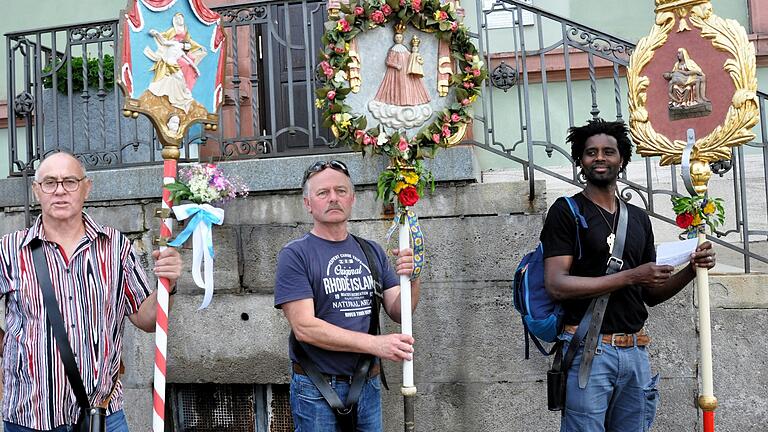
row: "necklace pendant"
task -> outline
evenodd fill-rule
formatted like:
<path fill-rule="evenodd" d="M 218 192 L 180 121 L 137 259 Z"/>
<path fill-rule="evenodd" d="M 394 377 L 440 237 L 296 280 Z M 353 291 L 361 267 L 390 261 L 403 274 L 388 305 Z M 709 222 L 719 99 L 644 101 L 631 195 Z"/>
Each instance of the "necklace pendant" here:
<path fill-rule="evenodd" d="M 612 233 L 607 236 L 606 241 L 610 250 L 608 251 L 612 253 L 615 239 L 615 235 L 616 234 Z"/>

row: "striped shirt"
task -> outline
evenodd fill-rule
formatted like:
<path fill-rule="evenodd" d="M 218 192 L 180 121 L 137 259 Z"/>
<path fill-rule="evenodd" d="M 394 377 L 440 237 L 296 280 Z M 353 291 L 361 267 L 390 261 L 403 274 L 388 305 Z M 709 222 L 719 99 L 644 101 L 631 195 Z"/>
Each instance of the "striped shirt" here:
<path fill-rule="evenodd" d="M 42 292 L 37 281 L 29 244 L 34 237 L 42 239 L 52 282 L 75 358 L 92 406 L 103 403 L 115 387 L 108 414 L 123 408 L 122 385 L 117 378 L 121 352 L 125 317 L 138 311 L 139 305 L 150 293 L 147 277 L 128 238 L 115 229 L 96 224 L 87 214 L 83 213 L 85 234 L 69 258 L 58 244 L 46 241 L 40 216 L 31 228 L 6 235 L 0 239 L 0 294 L 7 296 L 6 331 L 3 352 L 4 386 L 3 420 L 29 428 L 47 430 L 66 424 L 75 424 L 79 414 L 79 408 L 65 373 L 63 364 L 45 313 Z"/>

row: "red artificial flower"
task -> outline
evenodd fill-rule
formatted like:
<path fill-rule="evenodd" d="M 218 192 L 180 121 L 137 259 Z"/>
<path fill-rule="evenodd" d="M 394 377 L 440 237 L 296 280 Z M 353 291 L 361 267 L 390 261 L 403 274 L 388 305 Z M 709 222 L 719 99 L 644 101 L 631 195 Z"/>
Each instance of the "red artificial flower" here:
<path fill-rule="evenodd" d="M 375 10 L 370 16 L 371 20 L 375 23 L 377 24 L 381 24 L 385 21 L 385 17 L 384 13 L 380 10 Z"/>
<path fill-rule="evenodd" d="M 418 194 L 417 189 L 413 186 L 407 186 L 406 188 L 402 189 L 398 195 L 399 202 L 404 206 L 408 207 L 414 205 L 420 198 Z"/>
<path fill-rule="evenodd" d="M 686 229 L 691 226 L 692 223 L 694 218 L 692 214 L 691 214 L 687 212 L 679 214 L 676 218 L 676 222 L 677 226 L 683 229 Z"/>
<path fill-rule="evenodd" d="M 451 121 L 455 123 L 460 121 L 460 117 L 457 113 L 453 113 L 451 116 Z"/>
<path fill-rule="evenodd" d="M 419 12 L 421 11 L 421 6 L 422 8 L 421 1 L 422 0 L 412 0 L 412 6 L 414 10 L 414 11 Z"/>
<path fill-rule="evenodd" d="M 359 129 L 354 132 L 355 139 L 358 140 L 362 139 L 362 138 L 365 134 L 365 132 L 363 130 L 359 130 Z"/>
<path fill-rule="evenodd" d="M 356 6 L 354 9 L 354 14 L 358 16 L 363 14 L 364 12 L 364 11 L 363 7 L 359 6 Z"/>
<path fill-rule="evenodd" d="M 327 98 L 330 100 L 331 100 L 335 99 L 336 93 L 334 90 L 330 90 L 327 94 Z"/>
<path fill-rule="evenodd" d="M 408 148 L 408 142 L 406 138 L 401 136 L 398 144 L 398 148 L 401 152 L 405 152 Z"/>
<path fill-rule="evenodd" d="M 447 19 L 448 18 L 448 14 L 444 11 L 440 10 L 442 11 L 439 11 L 438 18 L 439 21 L 443 21 Z"/>
<path fill-rule="evenodd" d="M 363 137 L 363 144 L 366 145 L 370 145 L 372 144 L 374 140 L 373 139 L 370 135 L 366 134 Z"/>
<path fill-rule="evenodd" d="M 388 16 L 393 12 L 391 7 L 387 4 L 384 4 L 381 9 L 381 10 L 385 16 Z"/>
<path fill-rule="evenodd" d="M 341 27 L 341 31 L 344 32 L 349 32 L 351 29 L 351 27 L 349 23 L 346 19 L 344 19 L 340 21 Z"/>

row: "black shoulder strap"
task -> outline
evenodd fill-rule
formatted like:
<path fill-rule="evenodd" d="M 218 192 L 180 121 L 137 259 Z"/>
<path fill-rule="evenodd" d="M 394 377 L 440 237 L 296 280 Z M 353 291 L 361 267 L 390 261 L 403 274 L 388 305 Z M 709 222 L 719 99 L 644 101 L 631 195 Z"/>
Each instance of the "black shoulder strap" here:
<path fill-rule="evenodd" d="M 568 349 L 562 360 L 562 370 L 568 370 L 583 338 L 585 341 L 585 345 L 579 371 L 579 388 L 585 388 L 591 371 L 591 365 L 607 305 L 610 297 L 610 292 L 593 299 L 570 342 Z M 616 237 L 606 269 L 606 275 L 613 274 L 621 270 L 623 263 L 622 259 L 628 222 L 628 210 L 623 200 L 619 199 L 619 218 Z M 556 358 L 554 363 L 558 363 L 560 359 Z"/>
<path fill-rule="evenodd" d="M 64 366 L 66 374 L 77 400 L 78 404 L 83 412 L 87 412 L 90 408 L 90 403 L 69 342 L 64 323 L 55 295 L 51 281 L 46 257 L 41 239 L 34 239 L 31 243 L 35 272 L 38 282 L 42 291 L 47 319 L 51 326 Z"/>

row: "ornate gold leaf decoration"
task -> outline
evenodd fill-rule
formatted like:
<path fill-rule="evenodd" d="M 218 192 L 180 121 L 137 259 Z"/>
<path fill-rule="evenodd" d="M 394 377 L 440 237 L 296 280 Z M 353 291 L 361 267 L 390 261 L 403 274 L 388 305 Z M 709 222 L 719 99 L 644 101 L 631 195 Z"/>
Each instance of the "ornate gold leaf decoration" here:
<path fill-rule="evenodd" d="M 728 53 L 730 57 L 722 67 L 728 72 L 735 86 L 735 92 L 723 123 L 706 136 L 696 140 L 691 158 L 706 162 L 730 159 L 730 148 L 753 140 L 755 136 L 750 129 L 758 123 L 759 111 L 756 95 L 757 87 L 755 54 L 754 47 L 749 41 L 745 30 L 735 20 L 723 19 L 713 14 L 711 4 L 707 2 L 682 10 L 666 10 L 657 12 L 656 23 L 649 35 L 640 40 L 630 60 L 627 77 L 629 87 L 630 133 L 637 146 L 637 152 L 643 156 L 661 156 L 660 165 L 679 164 L 686 142 L 681 140 L 672 141 L 655 131 L 649 120 L 646 105 L 649 80 L 647 76 L 641 76 L 640 72 L 653 59 L 654 51 L 665 43 L 674 25 L 676 12 L 679 16 L 689 15 L 690 24 L 701 30 L 702 37 L 711 40 L 714 48 Z"/>

